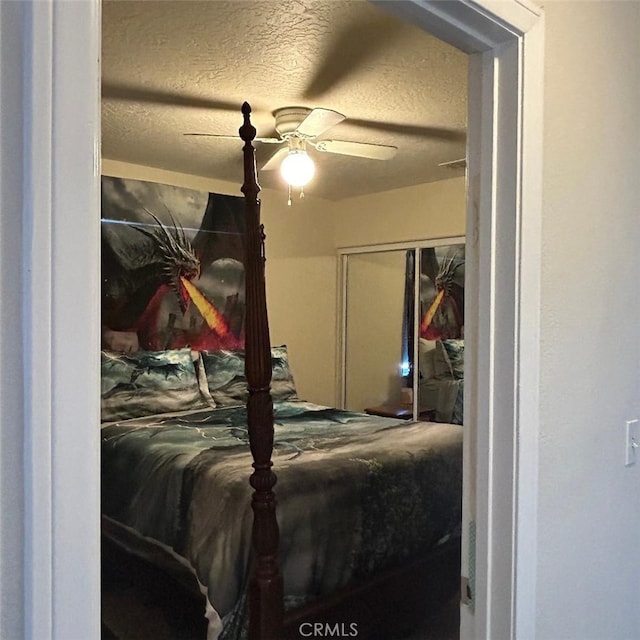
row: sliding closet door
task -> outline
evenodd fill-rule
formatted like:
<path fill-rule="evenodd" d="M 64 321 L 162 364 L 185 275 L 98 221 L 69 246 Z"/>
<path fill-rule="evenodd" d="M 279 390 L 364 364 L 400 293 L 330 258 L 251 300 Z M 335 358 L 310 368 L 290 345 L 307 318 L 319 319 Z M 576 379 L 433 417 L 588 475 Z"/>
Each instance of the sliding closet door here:
<path fill-rule="evenodd" d="M 400 390 L 404 383 L 407 363 L 406 344 L 403 349 L 403 327 L 405 307 L 406 250 L 393 250 L 349 255 L 347 263 L 346 294 L 346 327 L 344 339 L 345 355 L 345 408 L 358 411 L 384 404 L 397 403 L 400 399 Z"/>
<path fill-rule="evenodd" d="M 341 406 L 356 411 L 368 409 L 383 415 L 450 422 L 457 410 L 456 420 L 461 421 L 463 380 L 465 249 L 463 239 L 454 237 L 408 243 L 340 249 L 342 284 L 340 306 L 342 313 L 342 323 L 339 379 Z M 451 356 L 441 351 L 447 347 L 457 349 L 455 367 L 449 361 Z"/>

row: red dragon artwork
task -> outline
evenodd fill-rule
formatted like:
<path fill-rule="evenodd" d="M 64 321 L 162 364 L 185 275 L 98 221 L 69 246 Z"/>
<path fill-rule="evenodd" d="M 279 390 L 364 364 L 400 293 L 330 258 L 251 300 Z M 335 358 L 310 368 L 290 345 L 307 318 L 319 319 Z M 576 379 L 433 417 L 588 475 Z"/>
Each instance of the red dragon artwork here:
<path fill-rule="evenodd" d="M 422 249 L 422 264 L 421 301 L 423 309 L 420 325 L 420 337 L 430 340 L 459 338 L 463 338 L 464 326 L 464 269 L 465 265 L 464 246 L 460 246 L 449 250 L 439 261 L 435 248 Z"/>
<path fill-rule="evenodd" d="M 171 224 L 164 224 L 158 216 L 144 207 L 148 222 L 135 220 L 117 224 L 117 231 L 102 236 L 102 311 L 103 327 L 112 331 L 135 333 L 140 347 L 147 350 L 173 349 L 188 346 L 194 349 L 237 349 L 243 346 L 244 307 L 243 302 L 242 231 L 238 218 L 237 197 L 209 194 L 201 226 L 191 241 L 182 226 L 168 213 Z M 234 280 L 237 285 L 225 294 L 225 280 Z M 233 215 L 224 209 L 230 197 Z"/>

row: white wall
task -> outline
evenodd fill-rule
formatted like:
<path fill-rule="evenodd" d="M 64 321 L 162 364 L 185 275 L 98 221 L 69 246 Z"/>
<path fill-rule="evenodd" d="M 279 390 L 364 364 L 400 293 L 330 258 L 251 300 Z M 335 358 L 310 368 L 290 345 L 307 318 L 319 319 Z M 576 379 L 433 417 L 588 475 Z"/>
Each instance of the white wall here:
<path fill-rule="evenodd" d="M 546 22 L 541 341 L 541 386 L 538 521 L 538 596 L 537 637 L 541 640 L 606 640 L 640 638 L 640 457 L 635 467 L 623 467 L 623 421 L 640 416 L 640 261 L 638 257 L 640 242 L 640 2 L 550 2 L 545 4 Z"/>
<path fill-rule="evenodd" d="M 460 177 L 376 194 L 352 198 L 337 203 L 335 223 L 334 242 L 336 247 L 345 247 L 460 236 L 465 234 L 466 201 L 465 196 L 465 179 Z"/>

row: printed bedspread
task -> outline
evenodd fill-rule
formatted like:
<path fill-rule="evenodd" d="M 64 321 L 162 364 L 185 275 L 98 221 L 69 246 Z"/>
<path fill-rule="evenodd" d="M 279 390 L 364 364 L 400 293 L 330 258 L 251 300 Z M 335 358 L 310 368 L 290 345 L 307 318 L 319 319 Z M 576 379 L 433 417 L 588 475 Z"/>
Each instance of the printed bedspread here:
<path fill-rule="evenodd" d="M 461 516 L 462 465 L 462 427 L 457 425 L 401 421 L 334 409 L 299 401 L 275 403 L 274 470 L 278 478 L 276 489 L 278 522 L 280 529 L 280 561 L 288 603 L 301 603 L 328 593 L 354 579 L 393 565 L 429 548 L 458 529 Z M 164 545 L 185 558 L 206 590 L 207 599 L 224 624 L 220 639 L 241 637 L 243 596 L 247 579 L 252 517 L 249 478 L 251 467 L 245 407 L 200 410 L 173 416 L 146 417 L 105 425 L 102 429 L 102 510 L 106 516 Z M 215 613 L 209 631 L 209 639 L 219 636 L 220 624 Z"/>

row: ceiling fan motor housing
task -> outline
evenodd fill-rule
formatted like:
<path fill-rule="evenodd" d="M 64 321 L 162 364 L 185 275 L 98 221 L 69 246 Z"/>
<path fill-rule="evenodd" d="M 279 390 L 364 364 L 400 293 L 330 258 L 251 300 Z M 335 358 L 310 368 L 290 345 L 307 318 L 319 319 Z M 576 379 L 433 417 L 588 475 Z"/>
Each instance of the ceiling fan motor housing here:
<path fill-rule="evenodd" d="M 275 128 L 280 137 L 285 139 L 292 135 L 311 111 L 311 109 L 300 107 L 286 107 L 274 111 L 275 123 Z M 295 135 L 301 135 L 299 133 Z"/>

